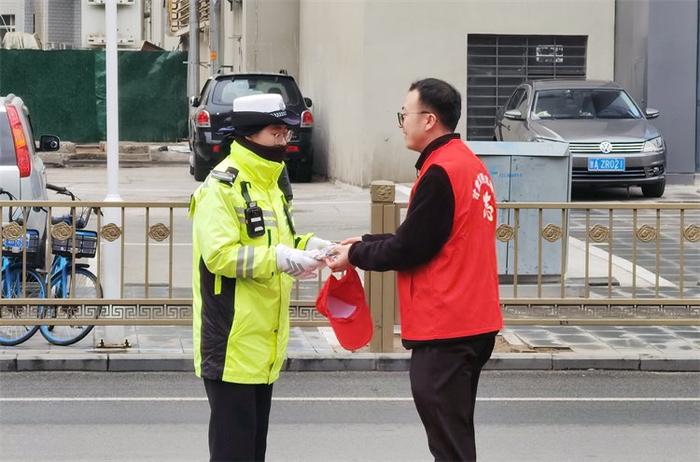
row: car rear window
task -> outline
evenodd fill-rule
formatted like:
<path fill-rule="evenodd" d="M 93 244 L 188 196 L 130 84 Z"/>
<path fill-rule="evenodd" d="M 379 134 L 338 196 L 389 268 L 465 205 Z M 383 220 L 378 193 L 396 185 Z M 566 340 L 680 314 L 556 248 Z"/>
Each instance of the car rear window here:
<path fill-rule="evenodd" d="M 0 110 L 0 165 L 16 165 L 16 160 L 14 152 L 14 145 L 6 112 Z"/>
<path fill-rule="evenodd" d="M 272 93 L 276 93 L 281 95 L 287 107 L 293 110 L 301 108 L 303 104 L 302 97 L 293 79 L 275 76 L 265 76 L 253 77 L 249 76 L 247 77 L 223 80 L 218 80 L 213 92 L 212 101 L 214 104 L 232 106 L 233 100 L 239 97 L 257 94 Z"/>

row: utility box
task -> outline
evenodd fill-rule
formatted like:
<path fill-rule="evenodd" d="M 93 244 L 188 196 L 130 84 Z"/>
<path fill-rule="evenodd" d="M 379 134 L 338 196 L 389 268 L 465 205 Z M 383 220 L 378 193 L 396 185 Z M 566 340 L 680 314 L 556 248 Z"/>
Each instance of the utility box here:
<path fill-rule="evenodd" d="M 548 142 L 497 142 L 471 141 L 465 143 L 485 164 L 491 175 L 497 202 L 551 202 L 566 203 L 570 201 L 571 191 L 571 165 L 568 143 Z M 538 275 L 541 257 L 541 274 L 545 278 L 559 277 L 566 265 L 568 211 L 560 209 L 543 209 L 541 215 L 539 209 L 520 209 L 518 220 L 517 243 L 518 277 L 521 282 L 533 281 Z M 515 273 L 516 244 L 515 233 L 516 210 L 501 208 L 498 213 L 499 238 L 497 242 L 498 269 L 502 279 L 509 280 Z"/>

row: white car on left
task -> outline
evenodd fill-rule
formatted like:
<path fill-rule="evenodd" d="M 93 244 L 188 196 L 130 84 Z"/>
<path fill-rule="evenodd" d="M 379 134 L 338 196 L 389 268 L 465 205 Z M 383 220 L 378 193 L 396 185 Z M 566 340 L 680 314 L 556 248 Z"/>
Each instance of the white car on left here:
<path fill-rule="evenodd" d="M 57 151 L 61 145 L 58 137 L 51 135 L 41 135 L 38 147 L 35 143 L 29 111 L 22 99 L 14 95 L 10 94 L 6 96 L 0 96 L 0 188 L 13 196 L 18 200 L 47 200 L 46 181 L 46 174 L 44 165 L 37 153 L 41 151 Z M 21 210 L 13 208 L 13 215 L 11 219 L 9 207 L 3 207 L 1 220 L 3 227 L 12 219 L 21 218 L 27 222 L 27 229 L 35 229 L 39 231 L 42 245 L 46 239 L 46 211 L 37 207 L 31 208 L 24 218 Z M 43 266 L 44 252 L 38 252 L 36 259 L 31 265 Z M 0 200 L 9 200 L 6 194 L 0 194 Z"/>

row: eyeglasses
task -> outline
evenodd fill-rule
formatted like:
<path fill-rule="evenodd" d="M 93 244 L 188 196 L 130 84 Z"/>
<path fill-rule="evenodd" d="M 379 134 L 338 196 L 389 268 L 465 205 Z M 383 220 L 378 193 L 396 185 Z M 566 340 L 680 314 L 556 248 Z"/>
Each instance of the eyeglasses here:
<path fill-rule="evenodd" d="M 288 143 L 293 139 L 294 133 L 292 130 L 284 130 L 277 132 L 270 133 L 270 135 L 274 138 L 276 142 L 281 143 L 281 142 Z"/>
<path fill-rule="evenodd" d="M 407 115 L 412 114 L 431 114 L 431 112 L 427 111 L 421 111 L 419 112 L 397 112 L 398 124 L 399 128 L 403 128 L 404 121 Z"/>

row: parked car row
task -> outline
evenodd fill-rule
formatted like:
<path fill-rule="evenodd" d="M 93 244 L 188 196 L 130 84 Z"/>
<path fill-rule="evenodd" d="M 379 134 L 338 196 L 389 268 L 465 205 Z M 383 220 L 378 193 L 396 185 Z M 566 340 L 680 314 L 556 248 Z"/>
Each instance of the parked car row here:
<path fill-rule="evenodd" d="M 647 120 L 657 118 L 660 112 L 648 107 L 644 113 L 623 88 L 614 82 L 605 81 L 555 80 L 527 81 L 516 88 L 506 104 L 497 113 L 494 131 L 494 141 L 568 142 L 572 161 L 572 182 L 574 186 L 640 186 L 644 195 L 648 197 L 661 197 L 665 189 L 666 147 L 661 133 Z"/>

